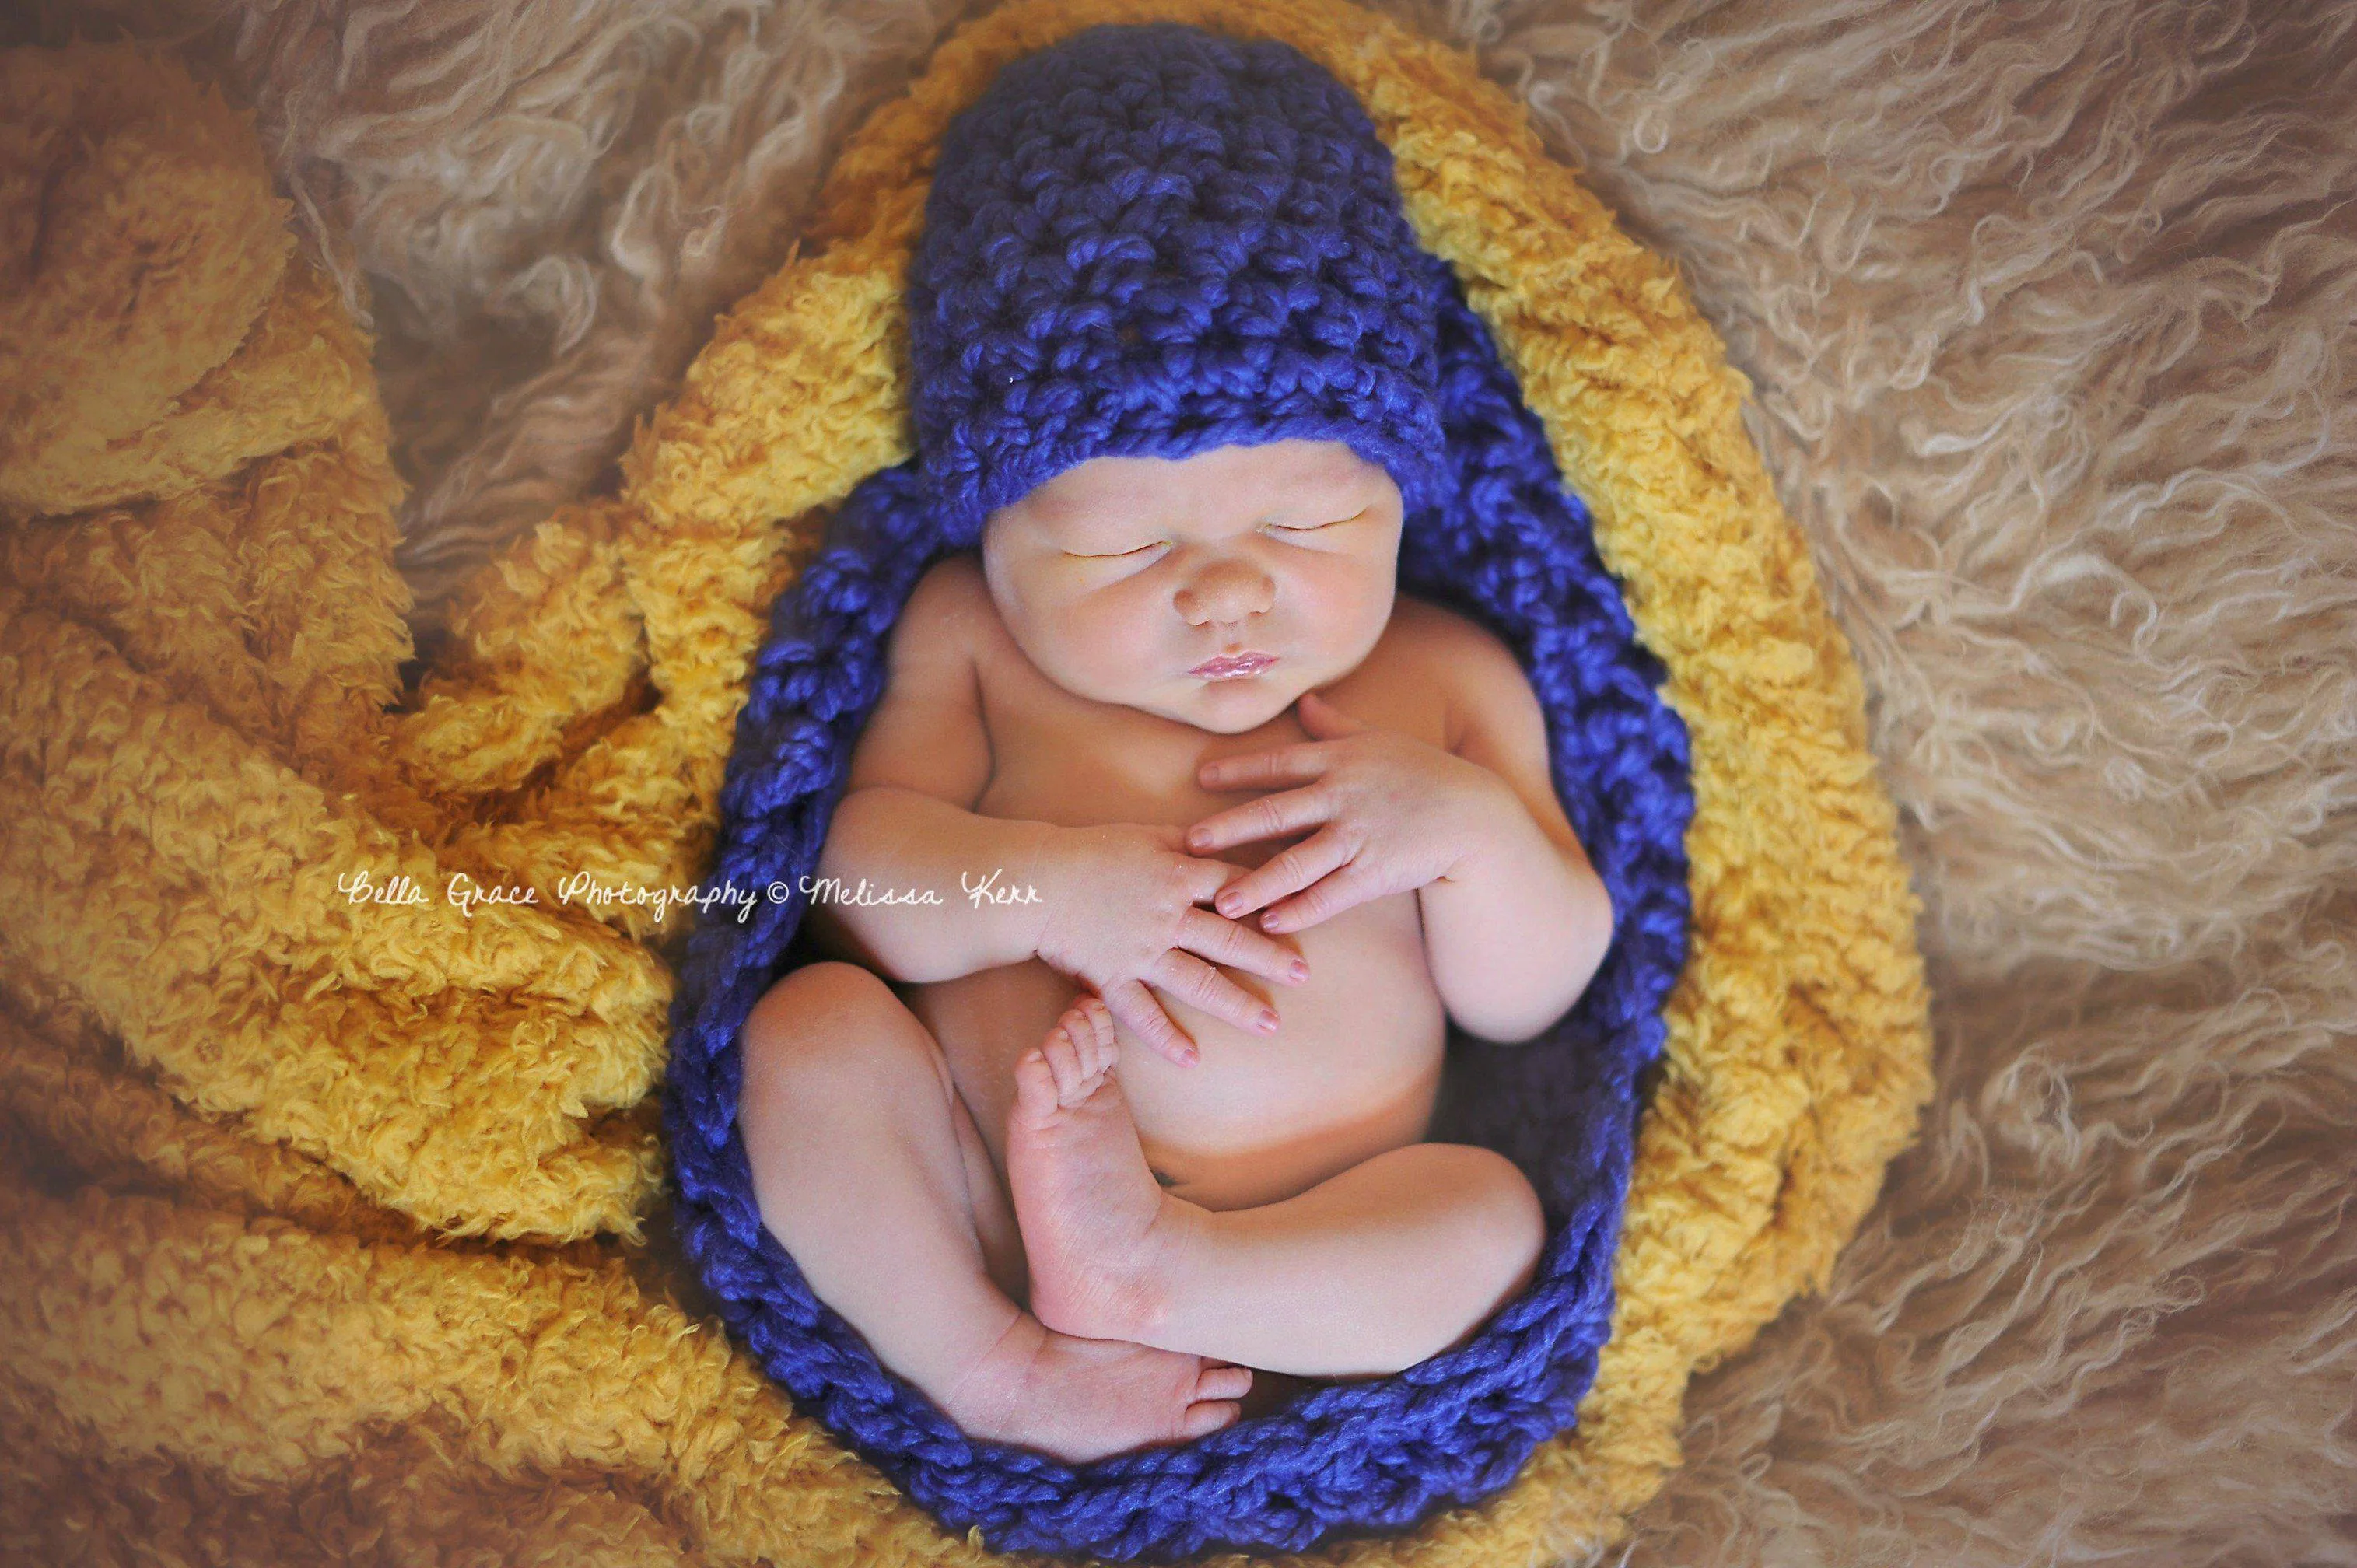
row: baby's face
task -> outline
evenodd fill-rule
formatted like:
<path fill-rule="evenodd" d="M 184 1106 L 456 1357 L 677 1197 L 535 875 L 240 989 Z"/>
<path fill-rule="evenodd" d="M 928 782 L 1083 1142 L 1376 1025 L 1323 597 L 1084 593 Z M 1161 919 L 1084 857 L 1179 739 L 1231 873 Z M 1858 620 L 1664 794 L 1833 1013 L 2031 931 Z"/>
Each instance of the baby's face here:
<path fill-rule="evenodd" d="M 1338 442 L 1287 441 L 1217 448 L 1182 459 L 1102 456 L 1072 467 L 988 518 L 981 539 L 985 575 L 1004 623 L 1034 665 L 1060 686 L 1085 698 L 1137 708 L 1219 734 L 1244 733 L 1283 712 L 1303 691 L 1324 686 L 1359 666 L 1382 636 L 1394 607 L 1403 501 L 1389 474 Z M 1224 670 L 1214 660 L 1248 658 Z"/>

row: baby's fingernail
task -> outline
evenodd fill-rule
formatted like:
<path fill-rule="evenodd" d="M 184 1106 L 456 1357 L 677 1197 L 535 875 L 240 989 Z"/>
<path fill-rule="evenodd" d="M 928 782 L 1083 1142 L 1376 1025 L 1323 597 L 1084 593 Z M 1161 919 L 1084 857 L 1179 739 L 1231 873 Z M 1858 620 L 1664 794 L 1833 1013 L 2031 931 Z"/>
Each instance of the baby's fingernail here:
<path fill-rule="evenodd" d="M 1272 1011 L 1264 1010 L 1256 1021 L 1256 1026 L 1265 1033 L 1275 1032 L 1278 1026 L 1278 1016 Z"/>
<path fill-rule="evenodd" d="M 1199 1059 L 1200 1052 L 1191 1048 L 1183 1052 L 1179 1059 L 1182 1066 L 1194 1066 Z"/>
<path fill-rule="evenodd" d="M 1295 981 L 1307 980 L 1308 973 L 1308 966 L 1305 961 L 1297 957 L 1289 966 L 1288 974 Z"/>
<path fill-rule="evenodd" d="M 1218 899 L 1218 907 L 1223 915 L 1233 916 L 1241 909 L 1243 902 L 1241 896 L 1222 893 Z"/>

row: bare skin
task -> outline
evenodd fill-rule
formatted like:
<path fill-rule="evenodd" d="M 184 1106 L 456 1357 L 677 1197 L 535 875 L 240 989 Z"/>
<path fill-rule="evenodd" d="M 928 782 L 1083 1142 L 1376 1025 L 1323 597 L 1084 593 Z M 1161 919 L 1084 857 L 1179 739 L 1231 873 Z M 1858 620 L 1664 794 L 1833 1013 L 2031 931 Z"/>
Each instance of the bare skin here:
<path fill-rule="evenodd" d="M 1299 1376 L 1367 1376 L 1440 1350 L 1528 1282 L 1540 1221 L 1518 1172 L 1486 1151 L 1432 1144 L 1402 1147 L 1280 1205 L 1220 1213 L 1171 1196 L 1148 1170 L 1114 1074 L 1120 1050 L 1103 1002 L 1085 997 L 1018 1063 L 1009 1142 L 1012 1213 L 931 1040 L 871 975 L 848 965 L 819 962 L 797 972 L 766 995 L 748 1025 L 743 1122 L 762 1213 L 818 1293 L 973 1436 L 1036 1448 L 1075 1464 L 1211 1432 L 1236 1420 L 1254 1383 L 1246 1355 Z M 850 1176 L 857 1204 L 796 1201 L 811 1193 L 842 1189 Z M 1233 1355 L 1185 1348 L 1194 1340 L 1231 1342 Z M 824 1117 L 794 1117 L 794 1108 L 823 1103 Z"/>
<path fill-rule="evenodd" d="M 1099 458 L 993 518 L 981 563 L 952 556 L 926 575 L 895 631 L 885 696 L 863 736 L 818 869 L 845 886 L 938 890 L 931 904 L 813 899 L 807 929 L 846 963 L 814 963 L 781 980 L 748 1020 L 741 1120 L 762 1215 L 820 1294 L 969 1432 L 1077 1460 L 1200 1434 L 1279 1397 L 1295 1378 L 1379 1377 L 1460 1342 L 1526 1283 L 1544 1236 L 1535 1195 L 1512 1165 L 1482 1149 L 1425 1143 L 1448 1019 L 1495 1041 L 1530 1038 L 1577 998 L 1610 936 L 1610 908 L 1552 791 L 1539 710 L 1510 653 L 1448 612 L 1394 595 L 1400 510 L 1388 478 L 1337 445 L 1217 449 L 1178 464 Z M 1192 664 L 1249 648 L 1280 656 L 1259 673 L 1197 678 Z"/>
<path fill-rule="evenodd" d="M 1021 1306 L 1023 1259 L 999 1243 L 986 1258 L 981 1236 L 1011 1237 L 1013 1222 L 937 1047 L 876 977 L 846 964 L 813 963 L 766 993 L 747 1025 L 742 1124 L 763 1219 L 792 1253 L 815 1292 L 874 1342 L 889 1366 L 919 1386 L 972 1436 L 1036 1448 L 1074 1463 L 1213 1431 L 1235 1419 L 1253 1374 L 1198 1355 L 1050 1331 Z M 848 1176 L 857 1201 L 807 1202 L 809 1196 L 842 1197 Z"/>
<path fill-rule="evenodd" d="M 1148 1168 L 1114 1071 L 1120 1053 L 1109 1010 L 1092 996 L 1069 1009 L 1043 1044 L 1016 1062 L 1017 1101 L 1010 1118 L 1007 1172 L 1029 1268 L 1030 1306 L 1043 1325 L 1092 1339 L 1122 1339 L 1308 1376 L 1369 1376 L 1415 1363 L 1462 1341 L 1481 1318 L 1528 1283 L 1544 1228 L 1535 1197 L 1512 1164 L 1484 1149 L 1419 1143 L 1386 1152 L 1284 1202 L 1224 1212 L 1207 1209 L 1162 1188 Z"/>

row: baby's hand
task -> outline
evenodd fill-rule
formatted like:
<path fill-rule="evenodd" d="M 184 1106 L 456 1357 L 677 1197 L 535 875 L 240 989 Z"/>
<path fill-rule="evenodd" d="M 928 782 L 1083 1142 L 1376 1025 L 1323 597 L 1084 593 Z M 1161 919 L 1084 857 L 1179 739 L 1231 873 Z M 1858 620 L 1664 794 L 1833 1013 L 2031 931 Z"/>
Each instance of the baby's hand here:
<path fill-rule="evenodd" d="M 1294 984 L 1307 978 L 1307 968 L 1291 948 L 1199 907 L 1243 872 L 1227 862 L 1189 856 L 1178 826 L 1115 823 L 1051 830 L 1041 882 L 1046 908 L 1036 955 L 1092 987 L 1114 1015 L 1178 1066 L 1192 1065 L 1199 1048 L 1168 1015 L 1145 983 L 1150 982 L 1202 1009 L 1248 1029 L 1273 1033 L 1276 1017 L 1262 1002 L 1208 963 L 1206 959 Z"/>
<path fill-rule="evenodd" d="M 1205 763 L 1198 778 L 1203 789 L 1260 788 L 1307 779 L 1307 787 L 1269 795 L 1206 817 L 1189 829 L 1185 846 L 1199 854 L 1324 823 L 1323 829 L 1229 885 L 1216 898 L 1220 913 L 1236 918 L 1271 903 L 1259 924 L 1267 931 L 1298 931 L 1381 896 L 1418 889 L 1452 874 L 1488 837 L 1486 830 L 1501 809 L 1522 809 L 1511 788 L 1488 769 L 1409 736 L 1375 728 L 1348 716 L 1315 693 L 1305 693 L 1297 703 L 1298 716 L 1312 741 Z"/>

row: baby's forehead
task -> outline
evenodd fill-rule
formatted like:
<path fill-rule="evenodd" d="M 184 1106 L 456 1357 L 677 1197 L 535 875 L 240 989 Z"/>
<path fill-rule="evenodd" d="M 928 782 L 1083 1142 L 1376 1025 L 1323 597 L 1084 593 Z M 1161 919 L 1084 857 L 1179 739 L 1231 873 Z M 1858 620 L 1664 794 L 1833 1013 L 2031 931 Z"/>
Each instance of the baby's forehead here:
<path fill-rule="evenodd" d="M 1028 520 L 1045 528 L 1085 527 L 1109 517 L 1195 509 L 1221 510 L 1306 504 L 1315 506 L 1374 492 L 1385 476 L 1341 444 L 1292 440 L 1254 446 L 1232 445 L 1209 449 L 1175 461 L 1120 456 L 1099 456 L 1066 469 L 1029 491 L 1015 507 Z"/>

